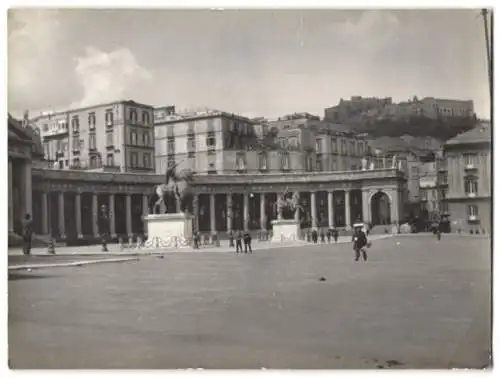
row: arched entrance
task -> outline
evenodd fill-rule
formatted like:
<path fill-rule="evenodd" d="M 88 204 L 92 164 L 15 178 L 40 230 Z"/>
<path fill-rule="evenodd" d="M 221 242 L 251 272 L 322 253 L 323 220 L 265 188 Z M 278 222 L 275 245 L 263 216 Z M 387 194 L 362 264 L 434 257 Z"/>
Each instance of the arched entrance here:
<path fill-rule="evenodd" d="M 391 223 L 391 219 L 390 214 L 391 214 L 390 207 L 391 206 L 389 197 L 385 192 L 379 191 L 372 196 L 371 201 L 371 215 L 372 213 L 371 222 L 374 225 L 386 225 Z"/>

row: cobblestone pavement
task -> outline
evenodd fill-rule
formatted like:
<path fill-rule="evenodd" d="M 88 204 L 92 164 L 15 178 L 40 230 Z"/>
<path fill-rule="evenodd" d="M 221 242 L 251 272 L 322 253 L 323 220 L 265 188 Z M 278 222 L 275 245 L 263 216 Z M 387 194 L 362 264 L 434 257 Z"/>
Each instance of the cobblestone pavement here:
<path fill-rule="evenodd" d="M 151 256 L 125 264 L 97 264 L 81 268 L 50 269 L 22 274 L 9 281 L 9 354 L 13 368 L 319 368 L 441 368 L 460 367 L 479 368 L 489 365 L 490 309 L 490 255 L 488 239 L 448 238 L 439 242 L 432 237 L 386 239 L 375 242 L 370 250 L 368 262 L 354 262 L 350 244 L 262 250 L 250 255 L 218 254 L 169 254 L 161 257 Z"/>

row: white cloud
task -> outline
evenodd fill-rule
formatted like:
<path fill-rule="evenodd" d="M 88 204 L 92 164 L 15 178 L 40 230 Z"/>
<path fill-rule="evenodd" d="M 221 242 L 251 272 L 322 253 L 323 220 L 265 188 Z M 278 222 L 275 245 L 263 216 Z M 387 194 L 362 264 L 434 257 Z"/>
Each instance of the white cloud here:
<path fill-rule="evenodd" d="M 123 48 L 112 51 L 108 53 L 101 51 L 93 47 L 87 47 L 85 56 L 76 58 L 76 67 L 75 72 L 79 83 L 82 87 L 84 92 L 83 97 L 77 103 L 73 103 L 72 106 L 84 106 L 123 99 L 132 99 L 137 97 L 138 89 L 143 87 L 152 78 L 152 74 L 138 63 L 133 53 L 128 49 Z"/>
<path fill-rule="evenodd" d="M 36 101 L 36 97 L 42 96 L 49 80 L 45 80 L 53 65 L 54 51 L 61 38 L 62 32 L 58 19 L 59 12 L 54 10 L 18 9 L 20 10 L 10 10 L 8 14 L 8 80 L 9 108 L 17 108 L 25 106 L 32 106 Z"/>
<path fill-rule="evenodd" d="M 386 48 L 390 47 L 398 43 L 400 34 L 400 22 L 397 16 L 393 13 L 389 11 L 370 10 L 362 12 L 359 18 L 354 21 L 349 19 L 343 22 L 334 24 L 331 29 L 335 37 L 340 39 L 342 43 L 358 53 L 375 54 Z"/>

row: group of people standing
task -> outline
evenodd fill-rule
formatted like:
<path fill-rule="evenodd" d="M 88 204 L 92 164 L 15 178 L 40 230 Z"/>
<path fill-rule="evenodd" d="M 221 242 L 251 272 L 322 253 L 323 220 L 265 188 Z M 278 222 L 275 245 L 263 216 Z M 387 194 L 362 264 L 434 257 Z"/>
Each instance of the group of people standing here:
<path fill-rule="evenodd" d="M 243 244 L 244 246 L 244 253 L 248 253 L 248 252 L 252 253 L 252 248 L 251 243 L 252 239 L 251 234 L 247 231 L 244 232 L 238 229 L 234 235 L 232 231 L 229 234 L 229 243 L 230 247 L 236 246 L 236 253 L 243 253 Z"/>

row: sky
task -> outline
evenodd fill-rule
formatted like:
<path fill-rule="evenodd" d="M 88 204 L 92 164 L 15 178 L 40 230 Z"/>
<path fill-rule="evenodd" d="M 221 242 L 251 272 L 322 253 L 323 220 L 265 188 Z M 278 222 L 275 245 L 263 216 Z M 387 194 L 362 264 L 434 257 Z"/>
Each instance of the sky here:
<path fill-rule="evenodd" d="M 296 112 L 306 112 L 323 116 L 324 109 L 352 96 L 392 97 L 395 102 L 405 101 L 414 96 L 472 100 L 479 118 L 489 118 L 490 107 L 483 23 L 478 10 L 233 10 L 185 10 L 147 9 L 143 10 L 29 9 L 11 9 L 8 13 L 8 110 L 17 117 L 27 110 L 34 116 L 45 110 L 59 110 L 127 99 L 156 106 L 175 105 L 178 110 L 209 107 L 250 117 L 276 117 Z"/>

